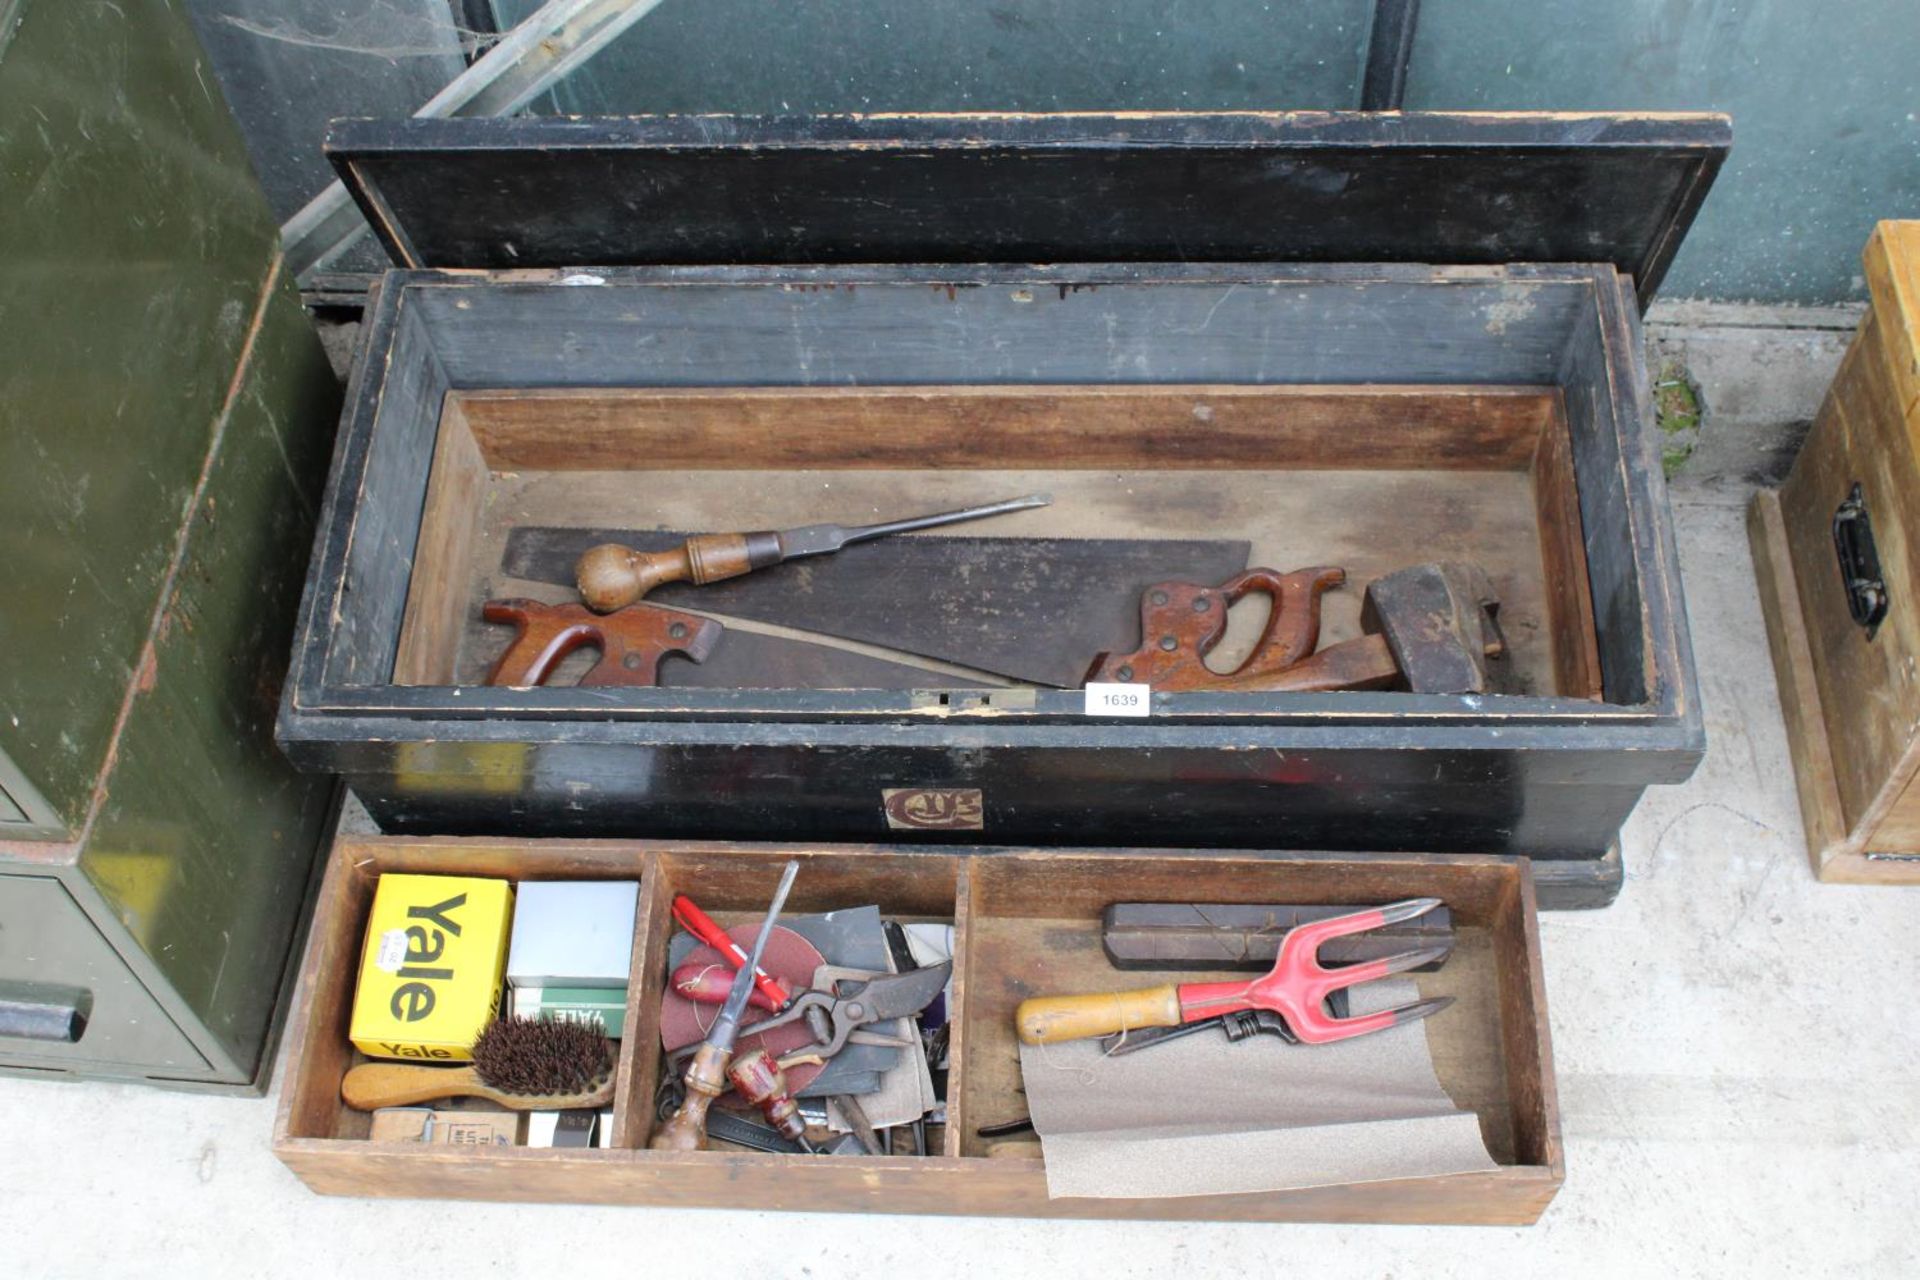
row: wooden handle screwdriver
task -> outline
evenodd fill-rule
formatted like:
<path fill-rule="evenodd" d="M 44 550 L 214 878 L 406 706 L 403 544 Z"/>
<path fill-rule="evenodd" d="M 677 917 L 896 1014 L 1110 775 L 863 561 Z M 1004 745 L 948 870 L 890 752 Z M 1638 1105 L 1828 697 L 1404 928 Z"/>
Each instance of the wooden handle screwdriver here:
<path fill-rule="evenodd" d="M 775 1059 L 763 1046 L 743 1055 L 731 1064 L 727 1075 L 735 1090 L 744 1101 L 760 1108 L 766 1119 L 780 1134 L 811 1152 L 812 1148 L 805 1138 L 806 1123 L 799 1115 L 798 1103 L 790 1093 L 785 1068 L 801 1060 L 819 1062 L 818 1056 L 808 1055 L 801 1059 Z"/>
<path fill-rule="evenodd" d="M 793 559 L 836 552 L 849 545 L 889 535 L 973 520 L 1051 504 L 1051 495 L 1035 494 L 988 505 L 863 526 L 820 524 L 787 530 L 696 535 L 669 551 L 646 553 L 612 542 L 588 549 L 575 565 L 576 582 L 584 604 L 596 612 L 607 613 L 638 602 L 656 587 L 683 580 L 701 585 L 735 577 Z"/>
<path fill-rule="evenodd" d="M 799 869 L 799 861 L 790 860 L 786 867 L 745 966 L 737 971 L 727 1001 L 688 1066 L 684 1079 L 686 1094 L 684 1102 L 650 1139 L 650 1149 L 683 1151 L 704 1150 L 707 1144 L 706 1115 L 710 1106 L 728 1087 L 727 1070 L 740 1029 L 740 1020 L 753 987 L 753 976 Z"/>

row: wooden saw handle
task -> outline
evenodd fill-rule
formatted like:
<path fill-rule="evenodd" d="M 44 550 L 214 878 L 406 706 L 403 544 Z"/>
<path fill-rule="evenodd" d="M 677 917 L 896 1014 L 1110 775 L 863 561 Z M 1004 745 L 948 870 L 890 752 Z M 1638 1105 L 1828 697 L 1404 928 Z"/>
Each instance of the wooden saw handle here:
<path fill-rule="evenodd" d="M 1177 985 L 1170 984 L 1123 992 L 1032 998 L 1021 1002 L 1015 1013 L 1016 1029 L 1021 1042 L 1035 1045 L 1095 1037 L 1151 1027 L 1176 1026 L 1183 1020 Z"/>
<path fill-rule="evenodd" d="M 544 683 L 555 667 L 577 648 L 598 647 L 601 659 L 578 681 L 583 686 L 651 686 L 657 682 L 659 664 L 667 654 L 679 653 L 698 663 L 707 658 L 725 630 L 721 624 L 705 617 L 646 604 L 600 616 L 576 604 L 551 605 L 528 599 L 487 600 L 481 614 L 487 621 L 514 625 L 517 634 L 487 678 L 490 685 L 529 687 Z"/>
<path fill-rule="evenodd" d="M 700 585 L 731 578 L 780 562 L 784 557 L 776 532 L 702 534 L 687 539 L 680 547 L 647 554 L 622 544 L 608 543 L 589 548 L 576 563 L 576 584 L 585 604 L 597 613 L 608 613 L 639 601 L 655 588 L 672 582 L 687 581 Z"/>

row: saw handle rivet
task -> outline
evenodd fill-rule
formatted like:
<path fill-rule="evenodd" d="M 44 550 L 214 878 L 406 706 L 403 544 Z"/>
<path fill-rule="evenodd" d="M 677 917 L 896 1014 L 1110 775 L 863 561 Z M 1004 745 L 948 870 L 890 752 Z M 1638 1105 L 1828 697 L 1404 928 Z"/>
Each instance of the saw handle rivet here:
<path fill-rule="evenodd" d="M 1168 603 L 1168 596 L 1166 592 L 1162 590 L 1156 590 L 1151 593 L 1151 599 L 1153 604 L 1163 606 Z"/>
<path fill-rule="evenodd" d="M 1163 635 L 1158 642 L 1161 649 L 1167 651 L 1172 651 L 1178 648 L 1179 640 L 1173 635 Z"/>

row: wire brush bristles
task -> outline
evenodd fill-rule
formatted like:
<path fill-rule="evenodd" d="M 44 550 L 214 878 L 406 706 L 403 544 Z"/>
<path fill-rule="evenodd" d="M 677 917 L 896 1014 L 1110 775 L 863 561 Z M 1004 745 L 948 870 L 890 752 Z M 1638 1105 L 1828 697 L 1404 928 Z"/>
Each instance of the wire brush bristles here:
<path fill-rule="evenodd" d="M 475 1071 L 483 1082 L 503 1092 L 533 1096 L 558 1096 L 590 1092 L 612 1069 L 611 1045 L 596 1023 L 522 1018 L 501 1018 L 486 1026 L 471 1049 Z"/>

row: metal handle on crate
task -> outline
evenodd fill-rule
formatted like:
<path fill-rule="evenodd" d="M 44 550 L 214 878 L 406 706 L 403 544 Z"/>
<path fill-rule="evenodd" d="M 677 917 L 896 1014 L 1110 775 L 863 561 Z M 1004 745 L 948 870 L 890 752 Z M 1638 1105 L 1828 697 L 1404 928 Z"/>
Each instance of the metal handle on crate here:
<path fill-rule="evenodd" d="M 1866 640 L 1872 640 L 1888 609 L 1888 594 L 1861 485 L 1857 481 L 1833 515 L 1832 534 L 1839 568 L 1850 614 L 1854 621 L 1866 631 Z"/>

